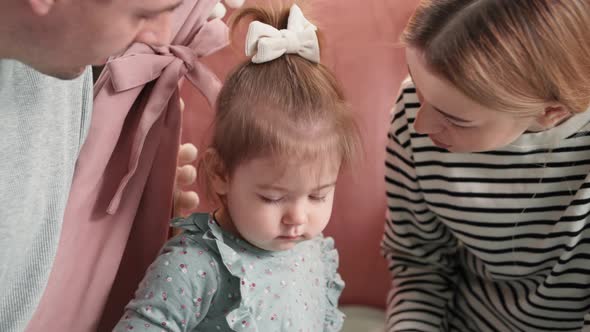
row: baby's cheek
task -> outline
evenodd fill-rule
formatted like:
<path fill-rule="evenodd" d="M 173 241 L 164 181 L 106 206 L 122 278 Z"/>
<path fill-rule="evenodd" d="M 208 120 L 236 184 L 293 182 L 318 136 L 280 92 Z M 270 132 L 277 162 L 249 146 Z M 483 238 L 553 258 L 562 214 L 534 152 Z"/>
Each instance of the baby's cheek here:
<path fill-rule="evenodd" d="M 315 225 L 314 225 L 317 230 L 318 233 L 322 231 L 326 227 L 329 222 L 331 215 L 332 211 L 330 208 L 326 207 L 320 211 L 315 215 Z"/>
<path fill-rule="evenodd" d="M 259 204 L 256 208 L 255 214 L 259 223 L 263 225 L 279 225 L 281 221 L 281 214 L 279 208 L 268 204 Z"/>

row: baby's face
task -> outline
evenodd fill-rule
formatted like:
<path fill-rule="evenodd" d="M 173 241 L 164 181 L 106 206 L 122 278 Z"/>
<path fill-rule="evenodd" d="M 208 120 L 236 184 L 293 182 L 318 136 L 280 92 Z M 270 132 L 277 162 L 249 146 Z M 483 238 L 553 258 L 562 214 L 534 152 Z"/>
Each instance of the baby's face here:
<path fill-rule="evenodd" d="M 299 242 L 313 238 L 324 230 L 331 216 L 335 184 L 340 167 L 340 162 L 333 162 L 338 158 L 318 158 L 314 160 L 296 161 L 287 161 L 270 158 L 259 158 L 242 163 L 232 174 L 226 195 L 229 218 L 242 237 L 252 244 L 265 250 L 278 251 L 290 249 Z"/>

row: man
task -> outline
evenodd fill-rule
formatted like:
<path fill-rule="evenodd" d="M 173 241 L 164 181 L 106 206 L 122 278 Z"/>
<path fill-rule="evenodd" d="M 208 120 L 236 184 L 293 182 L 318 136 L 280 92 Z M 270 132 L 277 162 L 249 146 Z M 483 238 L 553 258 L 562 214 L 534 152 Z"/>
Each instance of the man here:
<path fill-rule="evenodd" d="M 182 0 L 1 0 L 0 6 L 0 115 L 0 332 L 24 331 L 42 295 L 49 276 L 59 240 L 65 207 L 77 158 L 90 124 L 93 97 L 90 64 L 103 64 L 106 58 L 123 50 L 133 42 L 160 44 L 169 39 L 171 11 L 181 4 Z M 189 206 L 196 205 L 195 193 L 183 193 L 177 205 Z M 183 168 L 184 172 L 177 181 L 191 182 L 196 174 L 193 166 Z M 185 159 L 189 164 L 192 158 Z"/>

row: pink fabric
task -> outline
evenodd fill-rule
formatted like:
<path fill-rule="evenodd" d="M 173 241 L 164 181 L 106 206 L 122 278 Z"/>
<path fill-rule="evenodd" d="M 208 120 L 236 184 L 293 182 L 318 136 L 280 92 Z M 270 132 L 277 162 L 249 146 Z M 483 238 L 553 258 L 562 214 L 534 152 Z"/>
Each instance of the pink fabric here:
<path fill-rule="evenodd" d="M 167 47 L 152 47 L 142 44 L 134 44 L 123 54 L 110 62 L 95 87 L 95 107 L 89 134 L 80 154 L 66 211 L 59 248 L 47 288 L 36 313 L 26 331 L 110 331 L 123 312 L 123 307 L 130 299 L 145 271 L 167 238 L 177 154 L 181 129 L 178 83 L 185 76 L 211 103 L 215 99 L 221 85 L 215 75 L 198 59 L 217 51 L 227 45 L 227 26 L 221 20 L 205 21 L 217 0 L 186 0 L 176 12 L 175 37 Z"/>
<path fill-rule="evenodd" d="M 397 41 L 401 31 L 418 2 L 417 0 L 373 0 L 369 1 L 347 0 L 315 0 L 309 3 L 310 7 L 303 7 L 307 17 L 319 26 L 324 36 L 321 62 L 334 70 L 344 87 L 362 131 L 366 154 L 358 174 L 345 173 L 338 183 L 332 220 L 325 233 L 334 237 L 341 257 L 340 272 L 347 285 L 340 302 L 347 304 L 360 304 L 383 307 L 389 283 L 389 275 L 384 260 L 380 255 L 379 243 L 382 236 L 385 218 L 384 153 L 389 111 L 394 103 L 400 83 L 407 72 L 403 50 Z M 183 89 L 181 94 L 190 107 L 185 113 L 183 128 L 183 141 L 192 142 L 202 149 L 209 142 L 209 128 L 214 113 L 206 107 L 204 99 L 189 89 Z M 225 76 L 233 66 L 243 59 L 241 44 L 231 49 L 227 49 L 206 60 L 218 75 Z M 202 194 L 203 202 L 198 210 L 208 211 L 212 206 Z M 204 193 L 203 188 L 195 187 L 200 193 Z"/>

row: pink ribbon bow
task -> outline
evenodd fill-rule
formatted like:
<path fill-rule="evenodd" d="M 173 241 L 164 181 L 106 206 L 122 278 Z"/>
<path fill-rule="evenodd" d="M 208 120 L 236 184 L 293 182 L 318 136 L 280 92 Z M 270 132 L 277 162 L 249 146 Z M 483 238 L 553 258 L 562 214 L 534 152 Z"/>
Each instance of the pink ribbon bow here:
<path fill-rule="evenodd" d="M 133 142 L 129 163 L 129 171 L 123 178 L 107 210 L 108 214 L 114 214 L 117 210 L 124 191 L 130 179 L 135 173 L 147 134 L 153 125 L 166 109 L 173 94 L 178 93 L 177 82 L 185 76 L 195 87 L 197 87 L 209 101 L 210 105 L 214 105 L 216 97 L 221 87 L 221 83 L 210 69 L 197 59 L 206 56 L 219 50 L 227 45 L 227 26 L 221 20 L 214 20 L 204 24 L 188 46 L 176 45 L 157 47 L 140 44 L 135 45 L 121 57 L 110 61 L 107 66 L 110 73 L 113 88 L 116 93 L 120 93 L 143 86 L 159 78 L 159 83 L 146 106 Z"/>

